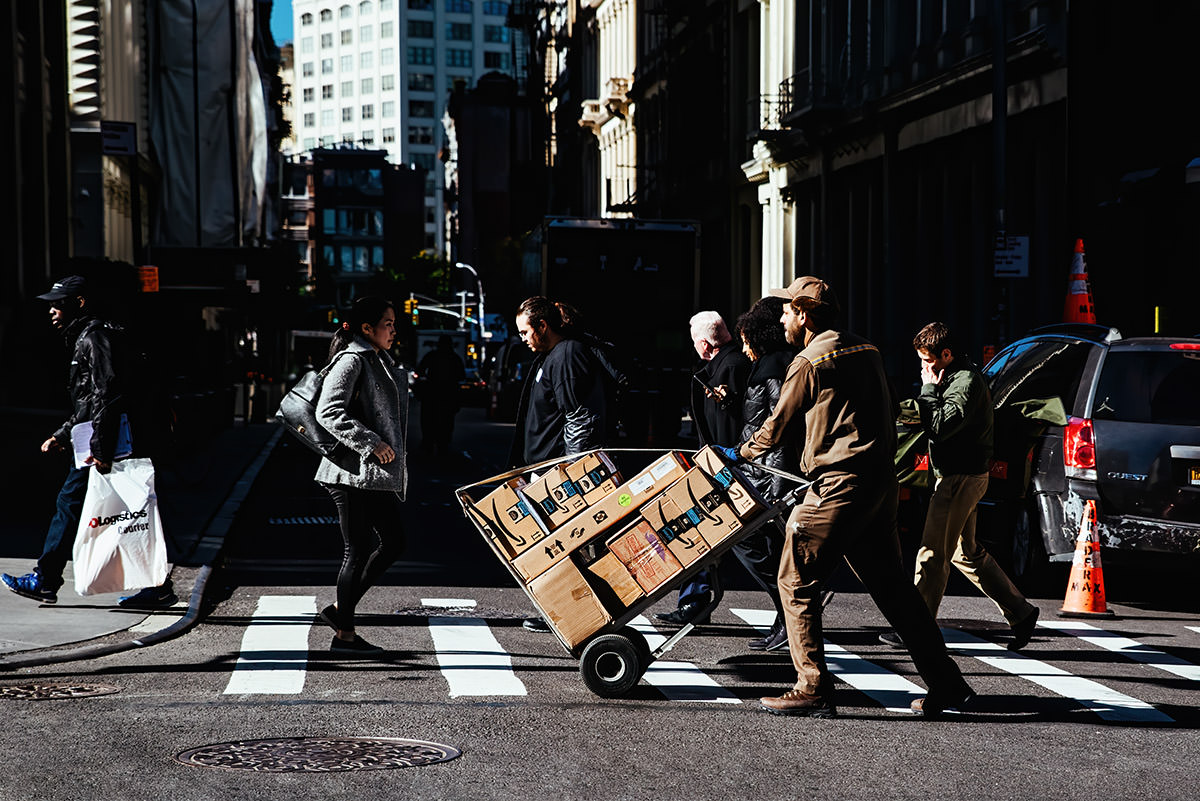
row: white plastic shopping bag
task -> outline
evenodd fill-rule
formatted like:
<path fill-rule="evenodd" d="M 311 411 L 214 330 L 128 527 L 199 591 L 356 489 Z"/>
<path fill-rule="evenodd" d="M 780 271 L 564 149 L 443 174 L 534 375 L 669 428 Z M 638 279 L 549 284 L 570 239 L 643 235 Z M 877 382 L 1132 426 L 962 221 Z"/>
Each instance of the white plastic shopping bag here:
<path fill-rule="evenodd" d="M 160 586 L 166 579 L 168 570 L 166 549 L 155 489 L 153 464 L 150 459 L 127 459 L 114 462 L 107 476 L 94 469 L 90 471 L 87 489 L 73 552 L 75 587 L 77 593 L 83 596 Z"/>

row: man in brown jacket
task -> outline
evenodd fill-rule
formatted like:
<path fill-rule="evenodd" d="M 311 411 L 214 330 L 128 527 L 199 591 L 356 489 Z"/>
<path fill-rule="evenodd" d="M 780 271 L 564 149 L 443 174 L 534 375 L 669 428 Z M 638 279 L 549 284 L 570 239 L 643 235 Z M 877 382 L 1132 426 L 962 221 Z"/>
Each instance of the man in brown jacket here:
<path fill-rule="evenodd" d="M 778 697 L 762 697 L 763 707 L 775 714 L 821 717 L 836 717 L 832 678 L 824 657 L 820 597 L 825 582 L 844 557 L 887 619 L 908 645 L 916 668 L 929 687 L 928 695 L 913 702 L 913 710 L 929 717 L 964 704 L 974 696 L 949 654 L 935 621 L 912 583 L 910 571 L 903 566 L 896 524 L 898 492 L 893 463 L 895 433 L 887 383 L 878 349 L 861 337 L 834 329 L 840 306 L 826 282 L 807 275 L 772 293 L 790 300 L 781 317 L 789 343 L 802 348 L 789 367 L 773 414 L 738 450 L 739 458 L 750 460 L 784 443 L 800 450 L 801 471 L 814 483 L 789 516 L 778 578 L 792 657 L 799 676 L 795 687 Z"/>

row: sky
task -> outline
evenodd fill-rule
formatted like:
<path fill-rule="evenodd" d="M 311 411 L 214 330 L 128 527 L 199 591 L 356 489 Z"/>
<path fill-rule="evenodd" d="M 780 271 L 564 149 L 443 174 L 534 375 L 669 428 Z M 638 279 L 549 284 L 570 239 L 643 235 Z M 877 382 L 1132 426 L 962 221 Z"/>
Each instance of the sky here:
<path fill-rule="evenodd" d="M 277 45 L 281 45 L 292 41 L 292 8 L 291 0 L 274 0 L 270 20 L 270 29 Z"/>

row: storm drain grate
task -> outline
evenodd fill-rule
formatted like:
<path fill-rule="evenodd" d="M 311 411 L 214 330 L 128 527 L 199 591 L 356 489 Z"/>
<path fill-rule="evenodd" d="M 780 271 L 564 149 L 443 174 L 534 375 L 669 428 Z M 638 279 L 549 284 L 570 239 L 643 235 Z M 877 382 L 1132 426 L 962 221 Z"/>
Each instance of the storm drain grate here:
<path fill-rule="evenodd" d="M 268 525 L 334 525 L 339 523 L 339 519 L 334 516 L 297 516 L 293 517 L 273 517 L 268 519 Z"/>
<path fill-rule="evenodd" d="M 403 617 L 425 617 L 478 618 L 489 620 L 521 620 L 530 617 L 531 612 L 519 612 L 479 606 L 445 607 L 421 606 L 401 608 L 396 610 L 395 614 Z"/>
<path fill-rule="evenodd" d="M 44 700 L 91 697 L 113 694 L 119 692 L 119 688 L 109 685 L 57 682 L 59 683 L 33 683 L 29 684 L 0 686 L 0 698 L 6 698 L 26 700 Z"/>
<path fill-rule="evenodd" d="M 357 737 L 335 738 L 297 737 L 239 741 L 209 745 L 179 753 L 176 759 L 185 764 L 202 767 L 277 773 L 289 772 L 320 773 L 366 770 L 380 770 L 421 766 L 452 760 L 462 753 L 451 746 L 431 742 L 399 738 L 377 738 Z"/>

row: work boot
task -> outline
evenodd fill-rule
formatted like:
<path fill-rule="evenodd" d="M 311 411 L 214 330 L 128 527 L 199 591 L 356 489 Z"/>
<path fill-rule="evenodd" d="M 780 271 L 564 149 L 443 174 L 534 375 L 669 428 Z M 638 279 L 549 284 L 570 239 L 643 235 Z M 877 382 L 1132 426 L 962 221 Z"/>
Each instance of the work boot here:
<path fill-rule="evenodd" d="M 766 711 L 776 715 L 811 717 L 818 718 L 833 718 L 837 716 L 836 707 L 830 697 L 809 695 L 794 688 L 777 697 L 764 697 L 759 700 Z"/>

